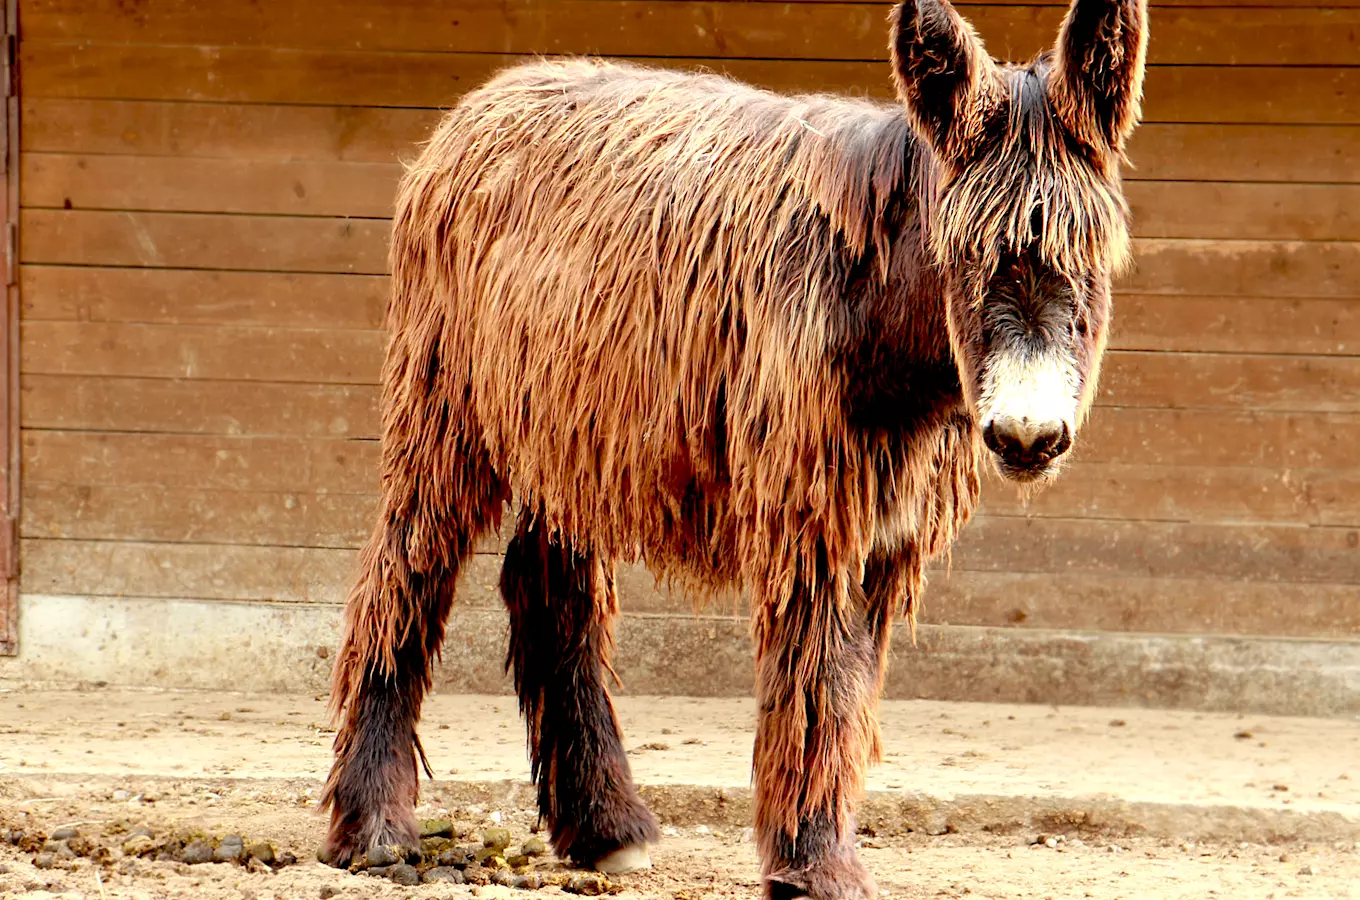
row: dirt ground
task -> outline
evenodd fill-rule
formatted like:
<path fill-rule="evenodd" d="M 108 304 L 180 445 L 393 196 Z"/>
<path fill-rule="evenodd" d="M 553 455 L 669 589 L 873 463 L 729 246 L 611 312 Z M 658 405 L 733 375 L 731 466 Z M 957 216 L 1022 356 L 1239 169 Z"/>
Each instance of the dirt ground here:
<path fill-rule="evenodd" d="M 386 880 L 336 871 L 313 861 L 325 824 L 314 806 L 330 755 L 323 703 L 318 698 L 99 691 L 75 692 L 0 691 L 0 833 L 42 835 L 73 825 L 94 848 L 110 847 L 106 860 L 56 860 L 55 868 L 35 868 L 35 854 L 0 840 L 0 897 L 203 898 L 210 900 L 340 897 L 524 897 L 529 893 L 497 885 L 403 887 Z M 893 704 L 883 712 L 889 762 L 874 775 L 873 786 L 890 792 L 908 781 L 942 795 L 1020 782 L 1034 795 L 1126 787 L 1120 796 L 1165 797 L 1179 793 L 1206 805 L 1218 796 L 1271 808 L 1350 812 L 1358 798 L 1347 768 L 1359 762 L 1360 723 L 1118 711 L 947 704 Z M 1360 895 L 1360 851 L 1352 834 L 1334 840 L 1208 841 L 1166 832 L 1154 836 L 1074 825 L 1065 833 L 1032 827 L 933 835 L 887 827 L 881 822 L 861 837 L 862 853 L 884 896 L 906 898 L 1346 898 Z M 435 697 L 422 727 L 439 779 L 424 788 L 421 817 L 451 818 L 470 839 L 500 822 L 520 841 L 535 825 L 522 782 L 527 773 L 512 700 Z M 652 785 L 700 780 L 744 787 L 749 772 L 750 706 L 738 701 L 655 701 L 627 697 L 619 703 L 638 780 Z M 617 897 L 693 900 L 758 896 L 758 866 L 743 815 L 718 807 L 707 823 L 703 807 L 667 804 L 662 793 L 653 804 L 666 829 L 651 872 L 616 878 Z M 189 832 L 270 841 L 300 861 L 274 871 L 228 863 L 191 864 L 123 857 L 127 834 L 142 826 L 156 838 Z M 535 866 L 549 876 L 562 869 L 550 857 Z M 536 894 L 562 896 L 561 887 L 545 887 Z"/>

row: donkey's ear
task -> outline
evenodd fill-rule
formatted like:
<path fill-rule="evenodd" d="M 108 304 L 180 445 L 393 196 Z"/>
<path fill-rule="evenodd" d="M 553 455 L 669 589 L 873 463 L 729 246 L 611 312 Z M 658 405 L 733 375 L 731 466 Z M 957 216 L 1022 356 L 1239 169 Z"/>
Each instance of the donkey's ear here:
<path fill-rule="evenodd" d="M 894 82 L 915 131 L 942 157 L 953 158 L 980 116 L 988 91 L 998 80 L 994 64 L 971 26 L 960 17 L 947 0 L 906 0 L 894 8 L 890 16 L 891 33 L 890 48 Z"/>
<path fill-rule="evenodd" d="M 1147 41 L 1146 0 L 1073 0 L 1061 28 L 1054 54 L 1050 91 L 1060 116 L 1081 140 L 1122 153 L 1125 143 L 1139 119 Z"/>

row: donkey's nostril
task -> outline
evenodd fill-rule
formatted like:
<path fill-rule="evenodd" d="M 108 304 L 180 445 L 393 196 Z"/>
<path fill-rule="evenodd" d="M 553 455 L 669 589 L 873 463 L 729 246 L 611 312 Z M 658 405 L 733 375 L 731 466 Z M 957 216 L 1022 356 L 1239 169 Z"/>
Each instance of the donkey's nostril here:
<path fill-rule="evenodd" d="M 986 424 L 983 433 L 984 444 L 991 450 L 1013 465 L 1027 467 L 1046 463 L 1065 452 L 1071 445 L 1071 435 L 1066 423 L 1061 421 L 1037 423 L 1026 419 L 1017 419 L 1006 416 L 998 416 Z"/>

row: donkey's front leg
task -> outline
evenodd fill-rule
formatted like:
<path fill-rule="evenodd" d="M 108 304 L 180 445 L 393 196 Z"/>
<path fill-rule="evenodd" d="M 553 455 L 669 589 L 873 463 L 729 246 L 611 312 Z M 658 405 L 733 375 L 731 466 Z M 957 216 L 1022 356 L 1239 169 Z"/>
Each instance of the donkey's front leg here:
<path fill-rule="evenodd" d="M 865 768 L 880 755 L 876 709 L 884 653 L 900 583 L 880 566 L 872 566 L 867 585 L 848 584 L 849 597 L 838 596 L 834 585 L 801 585 L 782 613 L 766 610 L 756 620 L 759 717 L 755 754 L 756 822 L 767 899 L 807 897 L 817 900 L 865 900 L 876 896 L 875 883 L 856 854 L 853 806 L 863 789 Z"/>

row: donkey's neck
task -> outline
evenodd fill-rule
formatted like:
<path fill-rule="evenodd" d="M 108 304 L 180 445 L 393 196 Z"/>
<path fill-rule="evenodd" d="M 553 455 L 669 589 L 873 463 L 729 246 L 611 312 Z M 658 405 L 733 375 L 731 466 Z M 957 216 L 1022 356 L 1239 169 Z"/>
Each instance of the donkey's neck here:
<path fill-rule="evenodd" d="M 860 427 L 910 432 L 944 420 L 964 408 L 964 399 L 948 338 L 942 273 L 931 262 L 925 239 L 922 193 L 933 189 L 934 159 L 904 125 L 890 123 L 865 139 L 842 146 L 852 168 L 894 155 L 903 162 L 894 180 L 877 182 L 872 206 L 876 218 L 863 230 L 884 235 L 885 239 L 867 248 L 846 284 L 845 298 L 849 311 L 843 363 L 851 421 Z"/>

